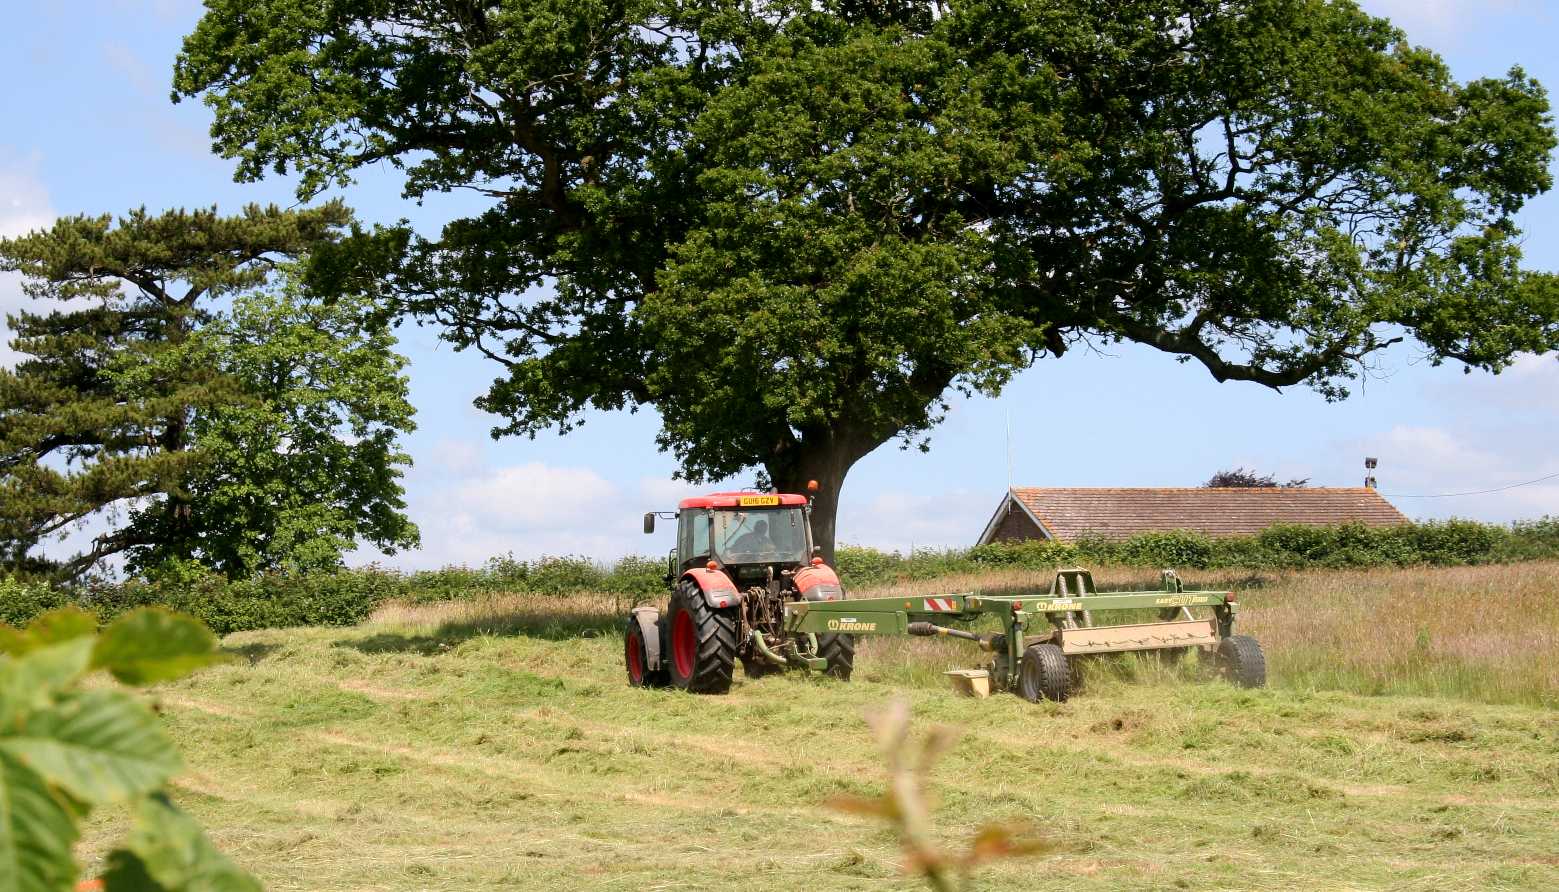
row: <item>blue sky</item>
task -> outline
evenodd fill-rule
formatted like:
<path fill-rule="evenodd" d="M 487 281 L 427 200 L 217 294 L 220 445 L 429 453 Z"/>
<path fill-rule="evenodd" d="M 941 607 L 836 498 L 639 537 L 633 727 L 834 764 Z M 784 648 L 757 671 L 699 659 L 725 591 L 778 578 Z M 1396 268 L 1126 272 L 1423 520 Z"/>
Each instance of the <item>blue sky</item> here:
<path fill-rule="evenodd" d="M 1217 384 L 1199 367 L 1130 345 L 1078 351 L 1027 370 L 997 399 L 957 400 L 926 455 L 886 446 L 859 463 L 846 484 L 839 527 L 841 540 L 893 549 L 971 544 L 1008 484 L 1009 476 L 1019 486 L 1195 486 L 1219 469 L 1238 465 L 1325 485 L 1359 485 L 1364 455 L 1378 456 L 1381 491 L 1404 497 L 1487 489 L 1559 473 L 1559 364 L 1554 357 L 1524 357 L 1500 377 L 1429 365 L 1411 347 L 1388 352 L 1344 404 L 1329 404 L 1301 387 L 1278 394 L 1251 384 Z M 0 24 L 0 237 L 44 226 L 57 215 L 216 204 L 231 211 L 248 202 L 293 203 L 290 182 L 234 184 L 230 164 L 208 152 L 209 114 L 199 103 L 168 103 L 170 61 L 201 11 L 191 0 L 98 0 L 66 4 L 6 3 Z M 411 511 L 425 538 L 421 551 L 374 560 L 406 568 L 479 562 L 492 555 L 586 554 L 603 559 L 669 548 L 670 534 L 642 537 L 638 517 L 645 509 L 668 508 L 691 487 L 671 479 L 676 463 L 654 448 L 655 414 L 597 414 L 569 437 L 490 440 L 493 420 L 470 405 L 496 372 L 486 360 L 441 346 L 430 329 L 402 328 L 420 429 L 406 441 L 415 463 L 406 480 Z M 1397 20 L 1414 41 L 1442 52 L 1460 78 L 1497 75 L 1516 63 L 1559 91 L 1559 4 L 1526 0 L 1369 0 L 1364 7 Z M 1407 515 L 1423 518 L 1458 516 L 1500 521 L 1559 513 L 1559 480 L 1493 494 L 1450 498 L 1392 498 Z M 428 230 L 477 206 L 471 198 L 438 195 L 419 206 L 401 199 L 395 172 L 379 169 L 342 194 L 367 221 L 407 218 Z M 1523 215 L 1529 266 L 1559 270 L 1559 193 L 1533 201 Z M 0 311 L 21 303 L 15 279 L 0 277 Z"/>

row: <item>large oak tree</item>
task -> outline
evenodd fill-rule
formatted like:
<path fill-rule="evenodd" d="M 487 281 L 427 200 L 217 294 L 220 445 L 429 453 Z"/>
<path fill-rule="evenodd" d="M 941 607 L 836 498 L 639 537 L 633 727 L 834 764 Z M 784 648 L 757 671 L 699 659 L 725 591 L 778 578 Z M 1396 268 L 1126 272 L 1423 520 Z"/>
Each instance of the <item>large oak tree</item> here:
<path fill-rule="evenodd" d="M 497 435 L 572 428 L 586 409 L 657 408 L 663 420 L 660 442 L 696 481 L 758 468 L 787 490 L 817 478 L 819 537 L 831 546 L 839 489 L 855 461 L 893 438 L 922 445 L 953 388 L 995 393 L 1015 371 L 1088 338 L 1135 341 L 1201 364 L 1216 378 L 1281 387 L 1307 382 L 1336 398 L 1372 351 L 1408 338 L 1433 358 L 1497 371 L 1514 354 L 1559 345 L 1559 287 L 1552 275 L 1523 270 L 1514 213 L 1549 185 L 1548 156 L 1555 143 L 1545 92 L 1521 72 L 1459 84 L 1439 58 L 1347 0 L 836 0 L 766 3 L 731 0 L 214 0 L 176 62 L 174 98 L 200 96 L 215 110 L 214 148 L 237 161 L 240 179 L 296 171 L 307 195 L 384 161 L 404 168 L 407 197 L 466 187 L 491 197 L 489 209 L 413 243 L 391 278 L 409 309 L 504 367 L 480 405 L 502 416 Z"/>

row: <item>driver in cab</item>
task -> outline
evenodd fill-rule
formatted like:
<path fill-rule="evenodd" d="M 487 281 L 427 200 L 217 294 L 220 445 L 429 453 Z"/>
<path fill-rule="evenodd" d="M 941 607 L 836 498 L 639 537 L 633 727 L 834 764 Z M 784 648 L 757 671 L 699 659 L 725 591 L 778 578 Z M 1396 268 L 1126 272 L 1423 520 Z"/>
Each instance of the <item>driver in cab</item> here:
<path fill-rule="evenodd" d="M 731 549 L 734 553 L 743 554 L 758 554 L 772 552 L 777 548 L 776 544 L 769 535 L 767 520 L 760 518 L 755 520 L 750 530 L 740 536 L 733 544 Z"/>

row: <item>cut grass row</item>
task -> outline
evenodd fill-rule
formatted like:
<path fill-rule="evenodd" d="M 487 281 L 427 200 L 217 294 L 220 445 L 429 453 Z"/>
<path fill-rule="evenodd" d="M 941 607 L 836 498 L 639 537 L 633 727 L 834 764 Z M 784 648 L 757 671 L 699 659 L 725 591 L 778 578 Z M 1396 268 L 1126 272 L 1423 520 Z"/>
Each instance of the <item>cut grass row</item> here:
<path fill-rule="evenodd" d="M 903 695 L 919 722 L 958 725 L 962 740 L 931 772 L 944 836 L 951 845 L 988 820 L 1032 824 L 1061 847 L 1052 856 L 991 866 L 979 889 L 1030 889 L 1056 882 L 1075 889 L 1549 889 L 1559 887 L 1559 725 L 1551 666 L 1557 566 L 1294 576 L 1242 585 L 1244 629 L 1263 637 L 1272 658 L 1274 688 L 1248 692 L 1130 659 L 1089 674 L 1084 691 L 1068 703 L 1035 705 L 1007 696 L 974 702 L 952 696 L 940 672 L 975 661 L 973 652 L 941 640 L 879 639 L 864 642 L 852 684 L 793 675 L 738 681 L 725 698 L 631 689 L 624 684 L 615 606 L 611 597 L 497 597 L 486 601 L 386 607 L 362 628 L 258 631 L 228 637 L 240 660 L 155 692 L 189 761 L 180 796 L 233 855 L 276 890 L 573 889 L 910 889 L 893 837 L 876 821 L 823 809 L 830 795 L 881 793 L 882 764 L 861 714 Z M 1042 578 L 1012 575 L 943 580 L 942 590 L 1034 585 Z M 1431 672 L 1403 658 L 1423 649 L 1456 672 Z M 1103 584 L 1148 584 L 1141 573 L 1101 572 Z M 1343 666 L 1328 675 L 1317 670 L 1328 657 Z M 113 836 L 100 822 L 89 846 Z"/>

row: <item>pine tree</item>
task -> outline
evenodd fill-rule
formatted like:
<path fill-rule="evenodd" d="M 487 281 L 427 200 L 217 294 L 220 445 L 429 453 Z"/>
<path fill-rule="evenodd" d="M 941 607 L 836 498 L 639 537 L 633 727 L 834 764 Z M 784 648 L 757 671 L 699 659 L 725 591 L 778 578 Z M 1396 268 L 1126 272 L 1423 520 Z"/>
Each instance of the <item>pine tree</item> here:
<path fill-rule="evenodd" d="M 52 228 L 0 243 L 0 269 L 21 272 L 28 296 L 58 305 L 9 317 L 13 349 L 24 356 L 12 370 L 0 369 L 0 567 L 70 579 L 119 554 L 134 564 L 170 558 L 196 560 L 236 576 L 285 563 L 289 555 L 267 547 L 292 520 L 279 510 L 235 516 L 212 502 L 213 484 L 238 457 L 234 431 L 245 430 L 250 442 L 267 442 L 265 434 L 232 419 L 247 412 L 274 439 L 285 420 L 302 418 L 287 401 L 345 408 L 316 413 L 284 434 L 356 443 L 364 432 L 383 448 L 363 457 L 374 468 L 354 478 L 360 491 L 342 494 L 352 483 L 333 478 L 333 490 L 321 491 L 318 475 L 299 476 L 292 492 L 274 487 L 265 494 L 278 506 L 302 504 L 327 513 L 347 502 L 362 503 L 345 532 L 337 517 L 321 518 L 313 526 L 330 528 L 336 547 L 313 562 L 338 556 L 360 534 L 388 549 L 415 542 L 417 532 L 403 517 L 395 433 L 412 427 L 400 362 L 357 299 L 323 305 L 344 345 L 372 350 L 382 361 L 355 367 L 361 376 L 306 392 L 260 374 L 237 346 L 256 340 L 244 326 L 319 325 L 320 320 L 284 310 L 308 299 L 298 286 L 285 284 L 292 262 L 338 240 L 352 213 L 338 201 L 302 211 L 249 205 L 239 216 L 222 217 L 213 209 L 148 214 L 143 207 L 114 221 L 108 215 L 62 218 Z M 60 559 L 39 553 L 46 544 L 87 525 L 104 530 L 81 552 Z M 349 396 L 364 389 L 386 397 L 362 414 Z M 317 553 L 319 537 L 290 534 L 290 541 L 309 540 Z"/>

